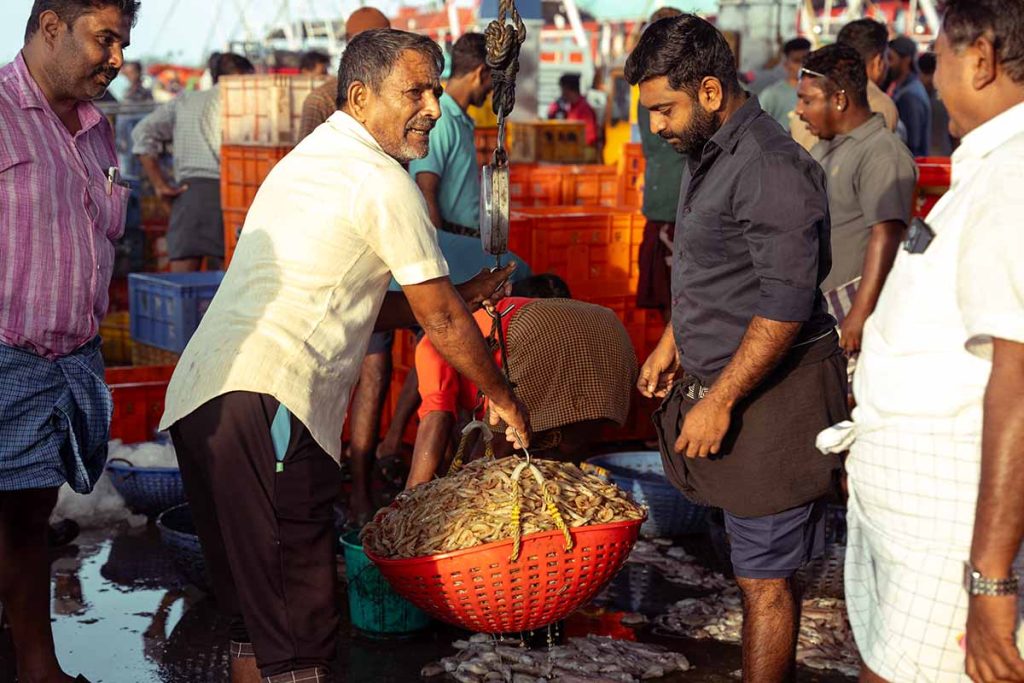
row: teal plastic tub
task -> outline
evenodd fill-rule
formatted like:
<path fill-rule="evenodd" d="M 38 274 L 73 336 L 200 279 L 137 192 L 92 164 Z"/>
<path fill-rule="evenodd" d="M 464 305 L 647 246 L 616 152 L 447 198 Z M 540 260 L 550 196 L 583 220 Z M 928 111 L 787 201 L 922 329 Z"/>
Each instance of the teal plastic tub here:
<path fill-rule="evenodd" d="M 353 626 L 366 634 L 380 636 L 398 636 L 411 634 L 426 628 L 432 623 L 430 617 L 411 603 L 399 596 L 364 552 L 357 531 L 346 533 L 341 539 L 346 565 L 350 619 Z"/>

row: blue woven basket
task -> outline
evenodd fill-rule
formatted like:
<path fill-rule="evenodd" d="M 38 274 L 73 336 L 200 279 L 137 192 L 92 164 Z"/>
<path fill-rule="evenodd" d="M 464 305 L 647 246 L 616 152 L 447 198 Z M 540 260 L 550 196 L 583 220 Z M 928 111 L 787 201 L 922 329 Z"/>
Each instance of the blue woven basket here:
<path fill-rule="evenodd" d="M 177 467 L 136 467 L 128 460 L 117 458 L 108 461 L 106 468 L 115 488 L 124 499 L 128 508 L 139 514 L 156 515 L 172 507 L 184 503 L 186 499 L 180 472 Z"/>
<path fill-rule="evenodd" d="M 196 532 L 188 504 L 182 504 L 167 510 L 159 516 L 156 523 L 161 535 L 162 540 L 172 551 L 175 566 L 186 580 L 204 590 L 209 590 L 211 586 L 208 576 L 199 538 Z"/>
<path fill-rule="evenodd" d="M 660 454 L 656 451 L 638 451 L 617 453 L 590 458 L 587 463 L 607 471 L 608 478 L 623 490 L 632 494 L 635 501 L 648 507 L 648 517 L 641 527 L 641 534 L 646 537 L 671 537 L 688 534 L 704 533 L 707 529 L 707 516 L 710 508 L 692 503 L 669 482 L 665 475 Z"/>

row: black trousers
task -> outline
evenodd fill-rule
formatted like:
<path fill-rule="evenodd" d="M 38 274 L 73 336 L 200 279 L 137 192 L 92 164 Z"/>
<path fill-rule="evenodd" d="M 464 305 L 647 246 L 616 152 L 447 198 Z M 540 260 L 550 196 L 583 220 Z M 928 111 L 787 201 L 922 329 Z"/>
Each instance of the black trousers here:
<path fill-rule="evenodd" d="M 177 454 L 185 488 L 215 594 L 221 608 L 231 617 L 242 617 L 263 677 L 318 667 L 329 668 L 336 655 L 338 624 L 336 550 L 333 505 L 341 489 L 340 468 L 293 415 L 283 468 L 278 466 L 270 429 L 280 403 L 272 397 L 248 392 L 231 392 L 210 401 L 172 426 L 170 432 Z M 242 640 L 245 634 L 232 633 L 232 639 Z"/>

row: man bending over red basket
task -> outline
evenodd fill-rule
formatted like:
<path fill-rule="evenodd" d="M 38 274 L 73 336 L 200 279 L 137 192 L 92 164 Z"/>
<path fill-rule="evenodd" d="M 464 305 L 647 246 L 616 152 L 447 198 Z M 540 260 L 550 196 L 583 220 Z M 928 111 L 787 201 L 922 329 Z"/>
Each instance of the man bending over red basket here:
<path fill-rule="evenodd" d="M 477 305 L 500 289 L 513 268 L 484 273 L 455 290 L 421 194 L 401 163 L 426 155 L 429 132 L 439 117 L 441 51 L 428 37 L 382 28 L 353 37 L 341 60 L 338 93 L 339 110 L 307 137 L 269 173 L 249 212 L 230 269 L 177 367 L 168 390 L 162 428 L 170 428 L 192 512 L 219 603 L 237 619 L 232 634 L 233 680 L 257 680 L 256 665 L 264 682 L 330 681 L 338 628 L 333 504 L 340 490 L 341 435 L 346 409 L 373 331 L 420 325 L 442 354 L 485 392 L 497 416 L 526 441 L 530 432 L 526 413 L 494 364 L 463 299 Z M 386 294 L 392 275 L 405 293 Z"/>
<path fill-rule="evenodd" d="M 531 453 L 548 459 L 580 461 L 591 455 L 586 448 L 601 438 L 604 425 L 622 425 L 628 416 L 630 392 L 637 375 L 637 359 L 627 331 L 612 311 L 603 307 L 570 299 L 568 286 L 555 275 L 539 275 L 514 284 L 511 297 L 503 300 L 489 311 L 481 310 L 473 315 L 494 354 L 495 364 L 502 366 L 501 340 L 493 316 L 499 315 L 506 344 L 509 373 L 516 393 L 528 408 L 536 435 Z M 442 357 L 429 338 L 420 341 L 415 353 L 421 399 L 420 421 L 407 489 L 431 480 L 440 469 L 443 461 L 458 451 L 463 428 L 469 420 L 482 419 L 484 404 L 477 386 Z M 473 452 L 480 454 L 479 441 L 469 440 L 465 444 L 467 462 Z M 495 444 L 496 458 L 506 454 L 501 445 Z"/>
<path fill-rule="evenodd" d="M 825 174 L 817 163 L 739 86 L 735 60 L 725 39 L 711 24 L 690 14 L 652 23 L 627 61 L 626 79 L 640 86 L 640 103 L 651 112 L 651 128 L 686 156 L 676 224 L 671 323 L 641 371 L 639 387 L 643 395 L 667 398 L 655 416 L 666 474 L 692 502 L 724 508 L 734 572 L 743 595 L 743 681 L 774 682 L 792 678 L 799 605 L 791 581 L 798 569 L 824 547 L 823 498 L 828 494 L 841 464 L 836 456 L 822 456 L 814 447 L 817 432 L 846 417 L 846 367 L 819 285 L 830 269 L 830 228 Z"/>

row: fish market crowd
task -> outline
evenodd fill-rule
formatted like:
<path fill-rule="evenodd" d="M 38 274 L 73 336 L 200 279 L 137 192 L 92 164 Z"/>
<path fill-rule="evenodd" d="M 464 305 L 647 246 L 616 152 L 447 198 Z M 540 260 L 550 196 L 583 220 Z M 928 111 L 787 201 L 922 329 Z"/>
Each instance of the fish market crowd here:
<path fill-rule="evenodd" d="M 853 15 L 837 34 L 787 41 L 771 74 L 741 74 L 729 36 L 703 17 L 664 6 L 636 27 L 621 76 L 637 97 L 636 130 L 644 156 L 643 239 L 631 253 L 630 313 L 656 319 L 658 335 L 643 352 L 601 287 L 607 266 L 533 273 L 539 250 L 577 252 L 588 245 L 510 235 L 505 119 L 513 107 L 525 26 L 514 1 L 500 0 L 500 19 L 442 46 L 426 33 L 398 30 L 381 11 L 363 6 L 348 17 L 337 76 L 327 77 L 331 57 L 310 53 L 299 66 L 320 84 L 306 96 L 296 143 L 263 180 L 228 251 L 221 202 L 221 79 L 251 77 L 258 68 L 243 54 L 214 53 L 201 88 L 170 95 L 116 134 L 101 101 L 120 73 L 129 80 L 124 102 L 153 102 L 139 63 L 125 61 L 135 26 L 160 14 L 152 0 L 17 0 L 26 13 L 25 43 L 0 73 L 0 630 L 20 683 L 108 680 L 103 671 L 65 672 L 49 609 L 51 549 L 69 543 L 82 527 L 145 527 L 147 481 L 176 486 L 213 600 L 229 625 L 229 678 L 234 683 L 345 680 L 335 668 L 341 628 L 339 585 L 346 581 L 353 625 L 365 633 L 406 635 L 435 619 L 467 632 L 420 674 L 468 683 L 685 680 L 700 670 L 671 643 L 714 640 L 741 646 L 743 682 L 770 683 L 826 673 L 868 681 L 1024 681 L 1017 560 L 1024 527 L 1024 0 L 922 2 L 939 29 L 929 42 Z M 167 380 L 155 441 L 129 445 L 111 437 L 123 407 L 105 383 L 105 327 L 117 252 L 133 233 L 143 183 L 169 211 L 165 245 L 172 277 L 226 269 Z M 616 578 L 661 581 L 686 595 L 617 617 L 612 634 L 566 630 L 571 618 L 612 600 Z M 585 155 L 600 159 L 610 145 L 578 74 L 566 73 L 548 117 L 583 123 Z M 387 402 L 396 332 L 415 337 L 415 361 L 402 389 Z M 481 167 L 470 113 L 492 102 L 500 136 Z M 635 417 L 653 404 L 645 451 L 617 452 L 611 436 Z M 941 199 L 924 175 L 935 167 L 949 169 Z M 402 442 L 414 415 L 419 419 L 410 450 Z M 538 211 L 538 231 L 561 220 Z M 380 441 L 384 403 L 393 414 Z"/>

